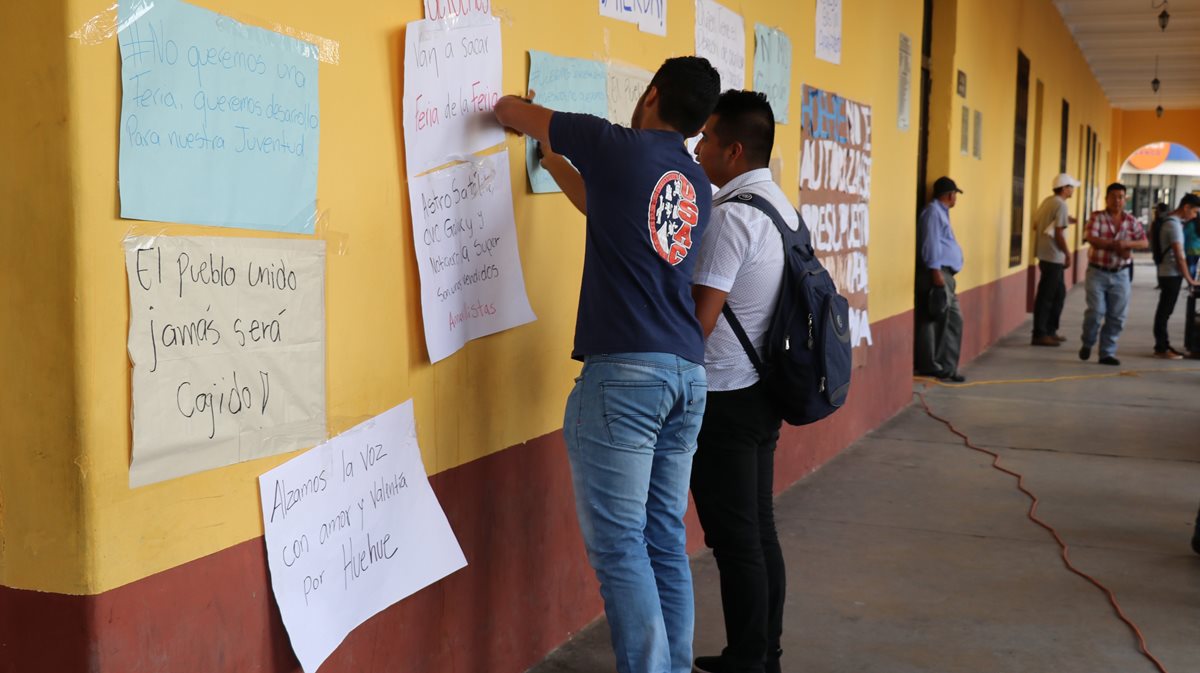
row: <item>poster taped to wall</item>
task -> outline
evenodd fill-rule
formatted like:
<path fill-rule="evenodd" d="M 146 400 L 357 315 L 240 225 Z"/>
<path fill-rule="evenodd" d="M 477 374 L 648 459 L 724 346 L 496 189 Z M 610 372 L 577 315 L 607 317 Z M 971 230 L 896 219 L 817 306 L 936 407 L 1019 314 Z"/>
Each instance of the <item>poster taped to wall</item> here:
<path fill-rule="evenodd" d="M 608 109 L 605 64 L 598 61 L 561 57 L 537 51 L 529 51 L 530 69 L 527 89 L 536 92 L 536 103 L 556 111 L 592 114 L 602 118 L 606 116 Z M 560 188 L 549 173 L 541 165 L 537 155 L 537 140 L 526 137 L 526 166 L 531 188 L 534 193 L 561 192 Z"/>
<path fill-rule="evenodd" d="M 816 58 L 835 64 L 841 64 L 842 44 L 842 0 L 817 0 L 815 24 L 815 52 Z"/>
<path fill-rule="evenodd" d="M 466 559 L 428 481 L 417 442 L 413 406 L 410 400 L 259 476 L 265 542 L 273 592 L 293 648 L 305 673 L 314 673 L 354 628 L 398 601 L 466 566 Z"/>
<path fill-rule="evenodd" d="M 409 180 L 412 225 L 421 285 L 423 323 L 430 360 L 435 363 L 461 349 L 467 341 L 531 322 L 536 319 L 526 295 L 515 230 L 508 151 L 503 151 Z"/>
<path fill-rule="evenodd" d="M 505 139 L 503 130 L 491 112 L 502 93 L 501 31 L 498 19 L 482 17 L 457 27 L 439 22 L 424 20 L 409 23 L 405 32 L 403 122 L 407 176 L 412 177 L 461 157 L 503 143 Z"/>
<path fill-rule="evenodd" d="M 129 355 L 132 362 L 133 440 L 130 486 L 135 487 L 240 462 L 312 446 L 326 439 L 324 277 L 325 247 L 324 241 L 204 237 L 157 237 L 127 238 L 124 243 L 130 295 Z"/>
<path fill-rule="evenodd" d="M 607 87 L 608 121 L 627 127 L 631 127 L 632 116 L 638 102 L 650 83 L 653 73 L 638 67 L 613 62 L 608 64 L 607 73 Z"/>
<path fill-rule="evenodd" d="M 666 36 L 666 22 L 667 0 L 598 0 L 600 15 L 638 25 L 640 31 L 662 36 Z"/>
<path fill-rule="evenodd" d="M 799 201 L 801 213 L 811 232 L 813 244 L 818 256 L 831 275 L 840 293 L 848 299 L 852 343 L 855 367 L 865 365 L 866 347 L 872 344 L 868 306 L 869 302 L 868 249 L 870 240 L 871 142 L 872 120 L 871 107 L 849 100 L 831 92 L 804 85 L 801 106 L 802 140 Z"/>
<path fill-rule="evenodd" d="M 118 18 L 126 27 L 117 35 L 121 58 L 122 102 L 119 133 L 119 181 L 122 218 L 302 233 L 313 232 L 321 119 L 318 102 L 318 47 L 175 0 L 156 0 L 151 4 L 119 2 Z"/>
<path fill-rule="evenodd" d="M 696 0 L 695 55 L 707 58 L 720 75 L 720 90 L 737 89 L 745 89 L 746 50 L 744 18 L 740 15 L 714 0 Z"/>
<path fill-rule="evenodd" d="M 766 94 L 777 124 L 788 124 L 792 62 L 792 48 L 790 38 L 783 31 L 760 24 L 755 24 L 754 90 Z"/>

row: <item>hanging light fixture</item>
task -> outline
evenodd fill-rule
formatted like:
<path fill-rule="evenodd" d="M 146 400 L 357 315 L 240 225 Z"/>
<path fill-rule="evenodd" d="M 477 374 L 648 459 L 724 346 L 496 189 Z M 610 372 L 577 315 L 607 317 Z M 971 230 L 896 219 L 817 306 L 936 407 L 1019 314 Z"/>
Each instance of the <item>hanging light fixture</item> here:
<path fill-rule="evenodd" d="M 1161 31 L 1165 31 L 1168 25 L 1171 16 L 1167 10 L 1168 4 L 1168 0 L 1163 0 L 1160 2 L 1152 0 L 1152 9 L 1160 7 L 1164 8 L 1158 16 L 1158 21 Z"/>
<path fill-rule="evenodd" d="M 1155 111 L 1157 119 L 1158 118 L 1162 118 L 1164 113 L 1164 108 L 1160 105 L 1158 105 Z"/>
<path fill-rule="evenodd" d="M 1159 58 L 1156 54 L 1155 69 L 1155 74 L 1154 78 L 1151 83 L 1152 89 L 1156 94 L 1159 90 L 1161 83 L 1158 77 L 1158 66 Z"/>

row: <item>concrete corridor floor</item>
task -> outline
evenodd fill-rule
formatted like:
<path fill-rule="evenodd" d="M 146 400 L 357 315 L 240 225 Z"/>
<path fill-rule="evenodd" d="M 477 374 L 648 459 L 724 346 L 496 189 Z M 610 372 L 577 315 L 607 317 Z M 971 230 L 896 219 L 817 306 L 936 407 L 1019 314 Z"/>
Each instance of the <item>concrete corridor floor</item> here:
<path fill-rule="evenodd" d="M 913 404 L 776 499 L 779 530 L 788 567 L 783 669 L 787 673 L 1138 673 L 1158 670 L 1138 650 L 1133 633 L 1117 618 L 1103 593 L 1064 568 L 1052 537 L 1025 517 L 1029 504 L 1011 477 L 990 468 L 991 458 L 971 450 Z M 1077 566 L 1111 588 L 1129 617 L 1141 628 L 1150 649 L 1170 673 L 1200 672 L 1200 558 L 1189 547 L 1200 496 L 1200 450 L 1196 433 L 1200 407 L 1200 362 L 1151 359 L 1151 325 L 1155 302 L 1153 267 L 1139 264 L 1132 305 L 1119 350 L 1120 369 L 1077 359 L 1084 301 L 1082 284 L 1069 294 L 1061 332 L 1070 339 L 1060 348 L 1031 347 L 1028 321 L 963 370 L 971 383 L 1013 379 L 1100 375 L 1137 370 L 1139 375 L 1057 382 L 930 388 L 928 403 L 983 446 L 1002 454 L 1002 464 L 1025 475 L 1026 485 L 1040 498 L 1039 515 L 1061 533 Z M 605 620 L 599 619 L 536 666 L 529 673 L 614 673 Z M 693 558 L 697 606 L 695 653 L 718 654 L 724 642 L 715 563 L 707 550 Z M 1183 296 L 1172 321 L 1174 345 L 1182 350 Z"/>

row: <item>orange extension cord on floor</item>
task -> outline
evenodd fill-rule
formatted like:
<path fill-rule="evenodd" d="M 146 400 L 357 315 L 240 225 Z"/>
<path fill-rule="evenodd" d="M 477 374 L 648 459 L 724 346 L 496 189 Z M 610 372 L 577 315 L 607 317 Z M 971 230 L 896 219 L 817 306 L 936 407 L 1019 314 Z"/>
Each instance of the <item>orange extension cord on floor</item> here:
<path fill-rule="evenodd" d="M 1143 635 L 1137 625 L 1127 617 L 1112 591 L 1099 581 L 1075 567 L 1070 559 L 1068 546 L 1053 527 L 1038 517 L 1037 512 L 1039 499 L 1025 487 L 1023 475 L 1001 466 L 999 454 L 975 445 L 967 434 L 957 429 L 952 422 L 936 414 L 928 403 L 922 391 L 914 391 L 926 414 L 931 418 L 943 424 L 969 448 L 993 457 L 992 468 L 1017 478 L 1017 488 L 1032 501 L 1027 514 L 1028 518 L 1051 534 L 1061 549 L 1062 560 L 1069 571 L 1083 578 L 1104 592 L 1118 616 L 1133 632 L 1138 642 L 1138 650 L 1154 664 L 1160 673 L 1169 673 L 1162 662 L 1149 651 Z M 915 377 L 920 382 L 952 388 L 961 388 L 975 386 L 1032 383 L 1043 383 L 1124 376 L 1137 376 L 1143 373 L 1176 373 L 1200 371 L 1196 369 L 1158 369 L 1154 370 L 1124 371 L 1118 373 L 1101 375 L 1060 377 L 1051 379 L 1033 379 L 984 381 L 961 384 L 949 384 L 923 377 Z"/>

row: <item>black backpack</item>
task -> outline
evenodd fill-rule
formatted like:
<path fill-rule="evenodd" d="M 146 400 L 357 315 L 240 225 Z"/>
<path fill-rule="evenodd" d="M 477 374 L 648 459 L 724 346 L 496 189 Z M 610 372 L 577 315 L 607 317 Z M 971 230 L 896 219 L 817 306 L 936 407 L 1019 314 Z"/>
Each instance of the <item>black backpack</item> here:
<path fill-rule="evenodd" d="M 1151 252 L 1153 261 L 1156 265 L 1160 264 L 1165 256 L 1165 252 L 1162 247 L 1160 238 L 1165 217 L 1157 217 L 1151 225 L 1149 235 Z"/>
<path fill-rule="evenodd" d="M 798 231 L 793 231 L 767 199 L 756 194 L 740 193 L 735 196 L 738 202 L 754 207 L 770 217 L 782 237 L 784 252 L 784 268 L 780 296 L 765 335 L 763 355 L 761 359 L 728 304 L 723 308 L 723 314 L 777 405 L 783 419 L 793 425 L 810 424 L 828 416 L 846 403 L 851 378 L 852 358 L 847 300 L 839 294 L 829 274 L 816 257 L 810 242 L 810 234 L 802 219 Z"/>

